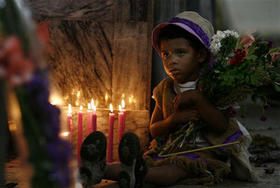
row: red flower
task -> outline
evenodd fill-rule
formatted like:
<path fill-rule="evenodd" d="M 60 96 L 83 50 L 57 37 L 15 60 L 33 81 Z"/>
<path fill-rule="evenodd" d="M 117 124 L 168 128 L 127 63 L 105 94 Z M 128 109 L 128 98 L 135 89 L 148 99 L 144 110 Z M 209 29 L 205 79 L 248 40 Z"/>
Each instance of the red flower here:
<path fill-rule="evenodd" d="M 1 46 L 0 56 L 1 64 L 3 64 L 3 63 L 2 59 L 14 55 L 22 56 L 23 54 L 23 53 L 20 41 L 16 36 L 12 36 L 8 38 L 4 41 L 1 41 L 2 45 Z"/>
<path fill-rule="evenodd" d="M 253 36 L 251 35 L 246 35 L 242 37 L 240 42 L 244 47 L 246 50 L 250 45 L 251 47 L 251 45 L 255 40 Z"/>
<path fill-rule="evenodd" d="M 37 25 L 37 34 L 38 38 L 41 43 L 42 47 L 48 51 L 50 51 L 50 46 L 48 46 L 48 41 L 49 43 L 50 37 L 48 23 L 46 22 L 41 22 L 41 23 Z"/>
<path fill-rule="evenodd" d="M 241 49 L 238 49 L 234 51 L 234 56 L 233 58 L 229 60 L 228 64 L 233 65 L 240 65 L 243 60 L 245 59 L 246 55 L 246 51 Z"/>
<path fill-rule="evenodd" d="M 278 51 L 276 52 L 274 52 L 270 54 L 272 58 L 272 62 L 276 62 L 274 61 L 280 56 L 280 52 Z"/>
<path fill-rule="evenodd" d="M 5 78 L 13 85 L 18 85 L 29 80 L 31 76 L 34 69 L 34 65 L 30 58 L 24 56 L 20 41 L 17 37 L 13 36 L 11 36 L 4 41 L 0 49 L 0 66 L 1 72 L 0 77 L 4 77 Z"/>

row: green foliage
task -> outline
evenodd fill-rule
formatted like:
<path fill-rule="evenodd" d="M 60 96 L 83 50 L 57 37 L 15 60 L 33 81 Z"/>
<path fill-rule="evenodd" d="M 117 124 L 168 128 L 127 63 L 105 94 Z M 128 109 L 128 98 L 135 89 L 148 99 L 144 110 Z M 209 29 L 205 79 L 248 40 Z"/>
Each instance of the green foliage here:
<path fill-rule="evenodd" d="M 266 96 L 274 92 L 280 92 L 280 48 L 270 48 L 269 42 L 258 39 L 255 40 L 251 35 L 250 39 L 253 40 L 249 45 L 245 46 L 242 42 L 242 37 L 237 38 L 231 35 L 221 39 L 220 43 L 221 47 L 215 57 L 215 64 L 205 64 L 201 77 L 201 87 L 204 93 L 209 99 L 211 101 L 218 106 L 225 107 L 242 101 L 250 95 L 253 95 L 253 98 L 260 98 L 266 101 Z M 266 89 L 268 88 L 274 88 L 273 91 Z M 241 91 L 238 94 L 237 90 Z"/>

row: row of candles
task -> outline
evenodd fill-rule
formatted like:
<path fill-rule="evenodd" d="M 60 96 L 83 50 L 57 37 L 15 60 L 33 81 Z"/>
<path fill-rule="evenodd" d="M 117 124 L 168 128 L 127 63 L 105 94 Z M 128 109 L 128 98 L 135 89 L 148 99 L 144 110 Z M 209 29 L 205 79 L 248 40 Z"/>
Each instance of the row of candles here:
<path fill-rule="evenodd" d="M 113 153 L 114 123 L 115 115 L 113 112 L 113 107 L 111 103 L 109 109 L 110 107 L 108 126 L 107 151 L 107 162 L 109 163 L 113 162 Z M 97 122 L 96 107 L 94 103 L 94 100 L 92 98 L 91 103 L 88 103 L 87 119 L 86 128 L 86 136 L 97 130 Z M 83 125 L 84 117 L 83 108 L 81 105 L 78 113 L 77 128 L 77 151 L 78 163 L 80 166 L 81 160 L 80 155 L 80 151 L 83 140 Z M 118 144 L 124 134 L 125 128 L 125 119 L 126 113 L 124 100 L 123 99 L 120 106 L 119 104 L 118 123 Z M 70 103 L 68 106 L 67 122 L 67 126 L 69 130 L 70 136 L 70 143 L 72 138 L 73 133 L 72 112 L 72 108 Z"/>

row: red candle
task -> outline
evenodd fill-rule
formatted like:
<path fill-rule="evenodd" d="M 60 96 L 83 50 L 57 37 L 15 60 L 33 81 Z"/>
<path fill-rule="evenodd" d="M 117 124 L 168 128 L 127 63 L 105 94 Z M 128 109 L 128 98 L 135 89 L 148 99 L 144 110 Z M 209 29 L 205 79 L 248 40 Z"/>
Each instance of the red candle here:
<path fill-rule="evenodd" d="M 92 116 L 91 105 L 92 104 L 88 103 L 88 108 L 87 117 L 87 121 L 86 132 L 87 136 L 91 133 L 93 132 L 92 123 Z"/>
<path fill-rule="evenodd" d="M 121 106 L 119 106 L 118 121 L 118 144 L 119 144 L 122 137 L 124 133 L 124 114 L 122 110 Z"/>
<path fill-rule="evenodd" d="M 77 138 L 78 136 L 77 141 L 77 150 L 78 162 L 79 166 L 81 164 L 80 151 L 83 138 L 83 114 L 82 110 L 83 108 L 84 107 L 80 106 L 80 111 L 78 113 L 78 131 L 77 135 L 78 133 Z"/>
<path fill-rule="evenodd" d="M 95 122 L 97 122 L 96 107 L 94 103 L 93 99 L 91 100 L 92 112 L 92 128 L 93 132 L 97 130 L 97 123 Z"/>
<path fill-rule="evenodd" d="M 109 163 L 113 162 L 113 136 L 114 122 L 114 118 L 115 114 L 113 112 L 113 108 L 111 103 L 110 106 L 110 110 L 111 112 L 109 114 L 109 123 L 108 138 L 107 155 L 107 162 Z"/>
<path fill-rule="evenodd" d="M 73 129 L 72 118 L 72 111 L 71 104 L 69 104 L 68 107 L 67 121 L 67 125 L 69 133 L 70 133 L 69 137 L 69 141 L 72 142 Z"/>

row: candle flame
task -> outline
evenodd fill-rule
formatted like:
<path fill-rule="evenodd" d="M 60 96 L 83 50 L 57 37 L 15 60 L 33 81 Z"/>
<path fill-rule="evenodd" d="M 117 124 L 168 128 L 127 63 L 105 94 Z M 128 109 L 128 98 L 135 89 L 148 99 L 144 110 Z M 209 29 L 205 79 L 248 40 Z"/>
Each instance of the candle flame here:
<path fill-rule="evenodd" d="M 71 115 L 72 113 L 72 109 L 71 104 L 68 104 L 68 115 Z"/>
<path fill-rule="evenodd" d="M 63 137 L 67 137 L 69 134 L 69 132 L 67 131 L 60 133 L 60 136 Z"/>
<path fill-rule="evenodd" d="M 119 105 L 119 106 L 119 110 L 121 113 L 122 109 L 121 105 Z"/>
<path fill-rule="evenodd" d="M 113 113 L 113 106 L 110 102 L 110 107 L 109 107 L 111 112 Z"/>
<path fill-rule="evenodd" d="M 54 94 L 50 96 L 50 103 L 53 105 L 62 105 L 63 104 L 63 100 L 58 96 Z"/>
<path fill-rule="evenodd" d="M 80 111 L 84 110 L 83 109 L 83 106 L 80 106 Z"/>
<path fill-rule="evenodd" d="M 91 107 L 94 113 L 96 111 L 96 107 L 93 99 L 91 99 Z"/>
<path fill-rule="evenodd" d="M 125 98 L 125 94 L 123 93 L 121 97 L 121 98 Z"/>
<path fill-rule="evenodd" d="M 76 106 L 79 106 L 79 102 L 77 100 L 75 103 Z"/>
<path fill-rule="evenodd" d="M 92 106 L 93 112 L 96 112 L 96 106 L 94 105 Z"/>
<path fill-rule="evenodd" d="M 91 105 L 94 106 L 95 104 L 93 98 L 91 100 Z"/>
<path fill-rule="evenodd" d="M 81 95 L 79 90 L 77 93 L 77 98 L 80 98 L 80 94 Z"/>
<path fill-rule="evenodd" d="M 105 100 L 107 103 L 108 99 L 108 94 L 106 92 L 105 96 Z"/>
<path fill-rule="evenodd" d="M 88 103 L 88 111 L 92 110 L 91 109 L 91 105 L 92 104 Z"/>
<path fill-rule="evenodd" d="M 122 108 L 123 110 L 125 107 L 125 102 L 123 98 L 121 102 Z"/>

